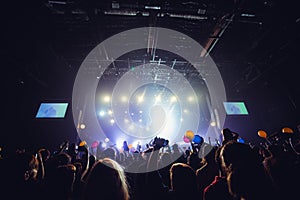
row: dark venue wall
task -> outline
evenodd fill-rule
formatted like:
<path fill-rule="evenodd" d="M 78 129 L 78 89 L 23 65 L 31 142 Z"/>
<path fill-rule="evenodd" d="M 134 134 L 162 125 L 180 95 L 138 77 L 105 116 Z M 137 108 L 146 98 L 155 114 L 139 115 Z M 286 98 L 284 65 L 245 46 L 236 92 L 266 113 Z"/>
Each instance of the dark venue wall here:
<path fill-rule="evenodd" d="M 298 49 L 300 30 L 299 10 L 295 3 L 291 1 L 260 0 L 214 1 L 142 1 L 123 1 L 119 3 L 111 1 L 91 1 L 75 0 L 73 1 L 13 1 L 2 7 L 3 13 L 1 54 L 2 70 L 2 84 L 4 88 L 1 96 L 3 100 L 2 124 L 4 128 L 1 134 L 0 145 L 10 148 L 21 146 L 34 149 L 42 144 L 51 148 L 56 148 L 65 140 L 77 142 L 78 138 L 72 115 L 72 91 L 75 78 L 78 70 L 85 57 L 99 43 L 113 35 L 132 28 L 153 26 L 168 28 L 181 32 L 191 37 L 205 47 L 216 64 L 222 76 L 226 90 L 227 101 L 245 101 L 250 114 L 246 116 L 227 116 L 224 127 L 230 127 L 248 141 L 260 142 L 261 138 L 257 137 L 257 130 L 264 129 L 269 133 L 275 132 L 286 126 L 295 129 L 300 123 L 300 93 L 298 85 L 299 73 L 299 53 Z M 64 119 L 36 119 L 35 115 L 41 102 L 69 102 L 69 107 Z M 134 16 L 123 15 L 121 10 L 130 10 L 134 12 L 141 9 L 149 14 L 143 16 L 141 12 Z M 160 10 L 146 10 L 144 5 L 156 5 L 160 5 Z M 119 15 L 109 14 L 109 11 L 121 11 Z M 183 69 L 188 68 L 186 64 L 176 63 Z"/>

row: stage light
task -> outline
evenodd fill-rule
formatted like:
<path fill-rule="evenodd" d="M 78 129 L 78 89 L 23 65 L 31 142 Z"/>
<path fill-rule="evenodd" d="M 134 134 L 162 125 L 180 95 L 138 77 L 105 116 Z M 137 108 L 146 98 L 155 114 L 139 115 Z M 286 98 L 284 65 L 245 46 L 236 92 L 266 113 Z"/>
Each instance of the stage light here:
<path fill-rule="evenodd" d="M 99 117 L 100 115 L 101 117 L 105 115 L 105 111 L 100 111 L 99 113 Z"/>
<path fill-rule="evenodd" d="M 119 141 L 117 141 L 116 146 L 119 150 L 120 149 L 123 147 L 123 140 L 121 141 L 120 139 Z"/>
<path fill-rule="evenodd" d="M 110 97 L 108 96 L 104 96 L 103 101 L 107 103 L 111 102 L 110 101 Z"/>
<path fill-rule="evenodd" d="M 113 111 L 112 110 L 108 110 L 108 114 L 111 116 L 113 113 Z"/>
<path fill-rule="evenodd" d="M 190 129 L 197 131 L 198 128 L 205 131 L 207 127 L 209 132 L 214 131 L 216 127 L 211 127 L 209 123 L 203 123 L 200 117 L 200 112 L 202 108 L 198 103 L 197 95 L 208 97 L 210 101 L 207 105 L 212 112 L 215 108 L 219 108 L 218 102 L 222 102 L 226 101 L 226 96 L 223 90 L 223 85 L 222 78 L 219 79 L 219 72 L 209 55 L 204 66 L 201 59 L 194 59 L 195 55 L 186 54 L 186 48 L 181 48 L 181 46 L 171 45 L 182 38 L 188 41 L 190 51 L 195 52 L 202 48 L 198 44 L 183 34 L 163 29 L 157 29 L 160 33 L 163 43 L 158 43 L 160 50 L 157 54 L 158 57 L 156 63 L 133 63 L 128 63 L 128 69 L 122 70 L 122 76 L 114 77 L 114 70 L 110 66 L 111 62 L 106 62 L 107 53 L 103 53 L 91 52 L 80 66 L 74 86 L 73 91 L 73 100 L 72 104 L 77 107 L 85 109 L 82 115 L 76 116 L 78 112 L 73 112 L 73 116 L 74 120 L 81 119 L 90 120 L 86 131 L 94 134 L 79 134 L 80 138 L 88 140 L 95 135 L 92 139 L 105 138 L 107 133 L 114 144 L 120 139 L 132 142 L 138 139 L 144 144 L 156 136 L 169 139 L 170 143 L 182 141 L 182 134 L 185 130 Z M 126 34 L 126 45 L 120 46 L 124 38 L 122 33 L 114 40 L 107 40 L 100 44 L 98 50 L 107 50 L 108 54 L 112 51 L 118 56 L 112 56 L 121 60 L 131 55 L 122 56 L 129 52 L 127 48 L 128 44 L 144 44 L 143 42 L 139 43 L 131 42 L 137 39 L 136 35 L 140 36 L 149 32 L 149 27 L 142 32 L 138 29 L 130 30 Z M 194 63 L 187 68 L 195 68 L 198 77 L 192 76 L 198 81 L 188 82 L 191 80 L 183 76 L 183 72 L 175 69 L 181 60 L 185 63 Z M 166 58 L 173 57 L 171 53 L 181 58 L 175 66 L 176 58 L 172 67 L 158 62 L 159 57 Z M 106 85 L 106 72 L 113 78 L 114 84 Z M 95 55 L 99 55 L 96 66 L 90 64 L 90 58 L 94 58 Z M 204 75 L 208 78 L 203 87 L 198 79 Z M 101 66 L 97 72 L 93 73 L 86 73 L 86 69 L 93 69 Z M 95 94 L 97 98 L 88 98 L 84 101 L 80 97 Z M 98 115 L 99 110 L 105 110 L 102 115 L 106 114 L 103 118 Z M 158 75 L 157 80 L 153 80 L 151 72 Z M 223 117 L 221 114 L 220 119 L 220 127 L 223 126 Z M 98 84 L 95 84 L 95 79 L 97 75 L 100 79 Z M 113 110 L 113 116 L 108 115 L 108 109 Z M 166 56 L 160 54 L 160 51 L 167 51 Z M 209 121 L 213 115 L 203 117 Z M 99 118 L 93 118 L 95 110 Z M 134 56 L 138 59 L 139 55 L 134 52 Z M 125 123 L 125 118 L 129 120 L 129 123 Z M 142 119 L 143 123 L 139 123 L 139 119 Z M 141 48 L 147 48 L 147 44 Z M 97 137 L 96 133 L 102 134 Z M 139 50 L 133 48 L 131 51 Z M 215 94 L 220 97 L 216 99 Z M 115 47 L 120 47 L 116 51 Z M 188 69 L 187 72 L 194 71 Z M 160 103 L 155 105 L 155 101 Z M 74 121 L 76 126 L 78 121 Z M 143 110 L 142 114 L 138 111 Z M 201 112 L 205 114 L 210 112 Z M 205 128 L 201 125 L 205 124 Z"/>
<path fill-rule="evenodd" d="M 160 96 L 156 96 L 155 99 L 155 103 L 161 102 L 161 96 L 159 95 Z"/>
<path fill-rule="evenodd" d="M 172 103 L 176 102 L 177 100 L 176 96 L 172 96 L 170 100 Z"/>
<path fill-rule="evenodd" d="M 102 143 L 101 147 L 102 146 L 104 148 L 106 148 L 107 144 L 106 143 Z"/>
<path fill-rule="evenodd" d="M 140 145 L 140 141 L 134 141 L 133 143 L 132 141 L 132 145 L 135 149 L 139 143 Z"/>
<path fill-rule="evenodd" d="M 144 100 L 144 96 L 139 96 L 137 100 L 138 100 L 138 103 L 142 103 Z"/>
<path fill-rule="evenodd" d="M 86 125 L 85 127 L 85 124 L 80 124 L 80 129 L 85 129 Z"/>
<path fill-rule="evenodd" d="M 214 126 L 212 127 L 216 126 L 216 122 L 212 121 L 210 124 L 210 126 Z"/>
<path fill-rule="evenodd" d="M 105 141 L 107 143 L 110 141 L 109 138 L 105 138 L 104 142 Z"/>
<path fill-rule="evenodd" d="M 158 10 L 162 9 L 161 8 L 160 6 L 147 6 L 146 4 L 145 9 Z"/>

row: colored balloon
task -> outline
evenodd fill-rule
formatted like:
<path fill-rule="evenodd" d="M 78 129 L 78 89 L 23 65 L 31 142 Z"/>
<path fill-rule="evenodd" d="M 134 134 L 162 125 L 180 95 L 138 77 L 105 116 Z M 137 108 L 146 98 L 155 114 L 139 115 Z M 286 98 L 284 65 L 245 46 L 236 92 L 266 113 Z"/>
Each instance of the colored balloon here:
<path fill-rule="evenodd" d="M 239 138 L 238 137 L 237 142 L 241 143 L 245 143 L 244 139 L 243 138 Z"/>
<path fill-rule="evenodd" d="M 92 148 L 96 148 L 99 144 L 99 142 L 98 141 L 94 141 L 91 146 Z"/>
<path fill-rule="evenodd" d="M 259 130 L 258 133 L 259 136 L 263 138 L 266 138 L 267 137 L 267 133 L 263 130 Z"/>
<path fill-rule="evenodd" d="M 282 129 L 282 133 L 293 133 L 293 130 L 291 128 L 285 127 Z"/>
<path fill-rule="evenodd" d="M 194 132 L 190 130 L 187 130 L 185 134 L 185 135 L 191 142 L 194 138 Z"/>
<path fill-rule="evenodd" d="M 185 143 L 189 143 L 190 141 L 190 139 L 185 136 L 184 135 L 183 140 Z"/>
<path fill-rule="evenodd" d="M 193 142 L 197 144 L 200 144 L 203 140 L 203 138 L 201 136 L 197 135 L 195 135 L 193 139 Z"/>
<path fill-rule="evenodd" d="M 79 146 L 83 146 L 87 145 L 86 141 L 81 141 L 79 145 Z"/>

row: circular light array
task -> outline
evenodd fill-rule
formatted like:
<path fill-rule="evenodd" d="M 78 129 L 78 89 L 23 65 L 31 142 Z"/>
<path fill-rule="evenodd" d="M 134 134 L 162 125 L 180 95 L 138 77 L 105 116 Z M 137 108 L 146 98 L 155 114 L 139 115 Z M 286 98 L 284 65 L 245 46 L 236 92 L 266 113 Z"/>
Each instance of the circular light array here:
<path fill-rule="evenodd" d="M 195 40 L 184 34 L 173 30 L 162 28 L 147 27 L 128 30 L 108 38 L 92 50 L 86 57 L 78 71 L 73 88 L 72 101 L 72 109 L 74 122 L 76 126 L 84 121 L 85 127 L 84 131 L 78 130 L 79 137 L 88 143 L 92 143 L 94 139 L 101 140 L 108 138 L 111 142 L 110 133 L 104 130 L 99 121 L 98 116 L 110 116 L 110 125 L 120 127 L 115 135 L 120 135 L 119 140 L 124 140 L 130 137 L 134 138 L 140 141 L 147 140 L 155 135 L 167 134 L 172 143 L 181 142 L 184 132 L 189 129 L 193 130 L 197 130 L 199 123 L 200 112 L 197 102 L 197 96 L 187 79 L 178 72 L 167 65 L 147 64 L 147 66 L 139 66 L 134 69 L 135 73 L 140 70 L 143 74 L 152 72 L 157 68 L 164 69 L 181 77 L 179 82 L 161 82 L 151 79 L 149 81 L 141 80 L 129 71 L 122 76 L 114 87 L 112 96 L 104 96 L 102 100 L 111 106 L 111 110 L 105 111 L 97 111 L 95 102 L 98 84 L 105 71 L 112 63 L 117 58 L 125 54 L 136 50 L 148 48 L 148 37 L 150 29 L 157 34 L 156 48 L 173 53 L 182 57 L 190 63 L 204 79 L 208 89 L 210 100 L 208 102 L 212 121 L 207 124 L 213 122 L 214 126 L 209 126 L 205 137 L 210 137 L 212 133 L 219 133 L 223 126 L 226 116 L 223 104 L 226 100 L 226 95 L 223 81 L 217 67 L 210 57 L 200 58 L 200 52 L 204 49 Z M 140 116 L 151 116 L 151 112 L 158 113 L 153 115 L 160 118 L 161 124 L 157 123 L 155 127 L 151 127 L 146 120 L 146 125 L 143 118 L 136 119 L 130 114 L 134 113 L 127 104 L 133 103 L 137 105 L 144 103 L 146 99 L 149 104 L 146 110 L 138 107 Z M 160 85 L 158 92 L 163 88 L 169 91 L 167 96 L 170 98 L 170 105 L 174 104 L 177 109 L 173 110 L 167 106 L 166 101 L 163 96 L 156 96 L 149 101 L 144 96 L 139 96 L 140 90 L 155 86 Z M 178 38 L 184 39 L 186 45 L 182 45 L 178 44 Z M 174 116 L 173 121 L 168 118 L 169 114 Z M 148 172 L 156 169 L 147 169 Z M 174 122 L 176 127 L 171 127 Z M 167 133 L 168 129 L 174 129 Z"/>

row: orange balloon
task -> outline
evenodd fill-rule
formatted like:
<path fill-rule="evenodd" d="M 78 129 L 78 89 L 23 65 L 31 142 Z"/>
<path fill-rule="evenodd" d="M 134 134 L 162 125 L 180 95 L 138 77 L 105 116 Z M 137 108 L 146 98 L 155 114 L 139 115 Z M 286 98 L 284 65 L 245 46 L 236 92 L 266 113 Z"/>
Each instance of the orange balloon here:
<path fill-rule="evenodd" d="M 194 137 L 194 132 L 190 130 L 187 130 L 185 134 L 185 135 L 188 139 L 192 141 Z"/>
<path fill-rule="evenodd" d="M 263 130 L 259 130 L 258 133 L 259 136 L 263 138 L 266 138 L 267 137 L 267 133 Z"/>
<path fill-rule="evenodd" d="M 285 127 L 283 128 L 282 129 L 282 133 L 293 133 L 293 130 L 291 128 Z"/>
<path fill-rule="evenodd" d="M 81 141 L 79 145 L 79 146 L 83 146 L 87 145 L 86 141 Z"/>

